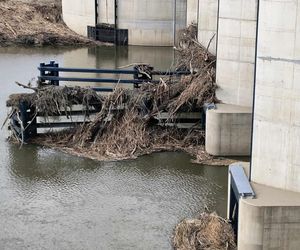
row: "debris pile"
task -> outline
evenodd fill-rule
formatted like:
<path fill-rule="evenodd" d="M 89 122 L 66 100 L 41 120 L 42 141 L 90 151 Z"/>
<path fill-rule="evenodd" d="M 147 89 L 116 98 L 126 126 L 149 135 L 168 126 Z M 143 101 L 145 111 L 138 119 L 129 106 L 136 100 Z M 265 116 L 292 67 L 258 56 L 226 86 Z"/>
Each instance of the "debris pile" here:
<path fill-rule="evenodd" d="M 54 0 L 48 1 L 30 1 L 6 0 L 0 0 L 0 46 L 5 46 L 14 44 L 17 45 L 43 46 L 48 45 L 53 45 L 57 46 L 62 45 L 83 45 L 94 44 L 94 42 L 71 31 L 64 23 L 61 16 L 62 11 L 61 6 L 61 1 Z"/>
<path fill-rule="evenodd" d="M 188 32 L 183 33 L 182 41 L 177 49 L 178 59 L 176 70 L 189 70 L 192 74 L 180 76 L 174 75 L 162 77 L 159 83 L 145 81 L 139 88 L 132 90 L 116 87 L 112 94 L 99 96 L 94 90 L 77 87 L 66 87 L 47 86 L 29 87 L 19 84 L 24 87 L 32 89 L 34 93 L 25 95 L 11 96 L 7 106 L 13 106 L 12 112 L 18 112 L 18 102 L 25 98 L 34 110 L 46 118 L 51 115 L 56 114 L 68 116 L 68 112 L 74 104 L 83 104 L 86 110 L 91 106 L 98 111 L 92 122 L 82 124 L 72 129 L 56 133 L 49 133 L 32 138 L 32 142 L 62 149 L 71 153 L 100 160 L 133 158 L 143 154 L 164 150 L 183 150 L 196 157 L 201 162 L 212 159 L 204 152 L 205 134 L 200 126 L 188 130 L 160 125 L 157 116 L 162 112 L 166 112 L 170 115 L 167 121 L 173 121 L 179 112 L 200 111 L 205 103 L 217 102 L 215 95 L 216 86 L 215 81 L 215 57 L 209 53 L 208 49 L 199 44 L 195 38 L 195 29 L 187 28 Z M 151 75 L 152 68 L 142 64 L 139 70 L 140 74 Z"/>
<path fill-rule="evenodd" d="M 219 216 L 215 213 L 202 213 L 199 218 L 195 219 L 186 219 L 179 223 L 176 227 L 174 236 L 173 241 L 174 248 L 177 250 L 204 250 L 208 249 L 213 250 L 224 250 L 226 249 L 231 250 L 236 249 L 235 236 L 233 229 L 229 222 L 225 219 Z"/>

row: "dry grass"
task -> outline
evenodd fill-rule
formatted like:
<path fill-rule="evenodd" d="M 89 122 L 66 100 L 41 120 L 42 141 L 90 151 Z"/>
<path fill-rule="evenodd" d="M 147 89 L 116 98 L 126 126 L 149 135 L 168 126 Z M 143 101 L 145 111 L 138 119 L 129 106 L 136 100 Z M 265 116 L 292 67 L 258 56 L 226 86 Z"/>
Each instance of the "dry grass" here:
<path fill-rule="evenodd" d="M 186 219 L 184 220 L 176 226 L 173 242 L 174 248 L 177 250 L 215 250 L 236 249 L 235 236 L 232 228 L 228 221 L 220 217 L 215 213 L 207 214 L 209 213 L 202 213 L 199 218 L 195 219 Z"/>
<path fill-rule="evenodd" d="M 69 29 L 63 22 L 61 16 L 61 2 L 56 0 L 44 2 L 30 1 L 6 0 L 8 1 L 0 1 L 0 46 L 10 45 L 12 44 L 41 46 L 46 45 L 85 45 L 95 43 L 90 40 L 77 34 Z"/>

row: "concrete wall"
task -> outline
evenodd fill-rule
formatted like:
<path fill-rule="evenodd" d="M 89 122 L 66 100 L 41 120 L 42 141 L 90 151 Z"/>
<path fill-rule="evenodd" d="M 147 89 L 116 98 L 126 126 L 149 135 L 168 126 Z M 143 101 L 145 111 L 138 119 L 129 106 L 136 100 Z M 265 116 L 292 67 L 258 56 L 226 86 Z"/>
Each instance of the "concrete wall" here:
<path fill-rule="evenodd" d="M 111 24 L 115 24 L 115 5 L 114 7 L 115 0 L 98 0 L 98 23 Z"/>
<path fill-rule="evenodd" d="M 300 0 L 292 1 L 260 0 L 259 30 L 257 60 L 257 73 L 255 101 L 254 130 L 252 158 L 252 180 L 256 182 L 271 186 L 300 192 L 300 79 L 300 9 L 296 7 L 300 4 Z"/>
<path fill-rule="evenodd" d="M 245 250 L 272 249 L 282 250 L 280 249 L 298 250 L 300 245 L 300 194 L 298 193 L 272 188 L 254 183 L 252 183 L 253 188 L 256 193 L 257 197 L 256 199 L 240 199 L 239 205 L 238 242 L 238 249 Z"/>
<path fill-rule="evenodd" d="M 193 23 L 196 24 L 198 23 L 198 8 L 199 0 L 187 0 L 187 25 L 189 25 Z"/>
<path fill-rule="evenodd" d="M 257 6 L 257 0 L 249 0 L 245 1 L 241 0 L 220 0 L 219 3 L 218 38 L 217 53 L 217 83 L 220 88 L 217 91 L 217 97 L 224 103 L 246 106 L 252 106 L 254 79 L 254 68 L 255 56 L 256 34 Z"/>
<path fill-rule="evenodd" d="M 219 156 L 246 156 L 250 155 L 251 129 L 252 114 L 250 108 L 237 106 L 234 105 L 218 104 L 217 109 L 213 110 L 208 110 L 206 117 L 206 139 L 205 148 L 208 153 L 212 155 Z"/>
<path fill-rule="evenodd" d="M 134 45 L 148 45 L 173 46 L 173 0 L 160 1 L 162 0 L 123 0 L 119 1 L 118 16 L 118 27 L 122 29 L 128 29 L 128 38 L 129 44 Z"/>
<path fill-rule="evenodd" d="M 173 46 L 174 42 L 174 6 L 175 0 L 122 0 L 118 2 L 117 24 L 119 29 L 128 29 L 129 43 L 131 45 L 160 46 Z M 95 10 L 94 1 L 90 0 L 86 1 L 82 0 L 62 0 L 63 4 L 63 18 L 67 25 L 76 32 L 82 35 L 87 35 L 87 25 L 95 25 Z M 99 0 L 98 17 L 98 23 L 103 23 L 114 24 L 114 0 Z M 187 15 L 187 0 L 176 0 L 176 30 L 178 30 L 186 27 Z"/>
<path fill-rule="evenodd" d="M 89 25 L 94 26 L 95 24 L 95 2 L 91 0 L 81 1 L 83 0 L 62 0 L 63 18 L 64 22 L 74 31 L 79 34 L 85 36 L 87 36 L 87 26 Z"/>
<path fill-rule="evenodd" d="M 130 45 L 161 46 L 173 46 L 174 42 L 174 0 L 167 0 L 163 1 L 159 0 L 123 0 L 118 2 L 117 24 L 119 29 L 128 29 L 128 40 Z M 99 23 L 105 23 L 114 24 L 114 0 L 100 0 L 99 5 Z M 176 0 L 176 30 L 178 30 L 186 27 L 187 9 L 187 0 Z"/>
<path fill-rule="evenodd" d="M 200 0 L 199 3 L 198 25 L 198 39 L 201 44 L 206 47 L 208 46 L 209 42 L 214 35 L 214 38 L 209 48 L 209 51 L 215 55 L 216 53 L 216 39 L 217 27 L 218 5 L 218 0 Z"/>
<path fill-rule="evenodd" d="M 176 21 L 175 19 L 176 25 L 176 32 L 177 32 L 181 29 L 183 29 L 187 27 L 187 1 L 189 0 L 175 0 L 176 2 Z M 174 0 L 173 1 L 174 3 Z"/>

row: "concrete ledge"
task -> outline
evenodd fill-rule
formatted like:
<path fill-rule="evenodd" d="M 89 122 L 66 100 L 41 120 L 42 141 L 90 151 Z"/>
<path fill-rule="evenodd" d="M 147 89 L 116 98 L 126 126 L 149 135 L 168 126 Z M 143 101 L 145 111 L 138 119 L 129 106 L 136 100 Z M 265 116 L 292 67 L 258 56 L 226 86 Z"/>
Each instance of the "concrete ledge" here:
<path fill-rule="evenodd" d="M 218 104 L 217 109 L 213 110 L 208 110 L 206 116 L 206 151 L 210 154 L 216 156 L 249 156 L 250 154 L 251 137 L 252 115 L 252 111 L 250 107 L 244 107 L 235 105 L 223 104 Z"/>
<path fill-rule="evenodd" d="M 265 249 L 299 249 L 300 243 L 300 193 L 292 192 L 274 188 L 254 183 L 251 184 L 257 196 L 257 199 L 241 199 L 239 206 L 238 239 L 238 249 L 244 250 Z"/>

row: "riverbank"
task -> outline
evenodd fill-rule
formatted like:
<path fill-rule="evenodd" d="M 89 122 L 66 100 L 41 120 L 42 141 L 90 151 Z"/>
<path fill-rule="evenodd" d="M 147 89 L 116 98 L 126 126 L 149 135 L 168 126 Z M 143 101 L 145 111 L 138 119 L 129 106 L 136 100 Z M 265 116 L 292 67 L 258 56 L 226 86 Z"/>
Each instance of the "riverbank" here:
<path fill-rule="evenodd" d="M 20 45 L 31 46 L 59 46 L 90 45 L 94 45 L 95 42 L 77 34 L 68 28 L 62 20 L 62 16 L 61 1 L 57 0 L 41 1 L 31 1 L 9 0 L 0 0 L 0 46 Z"/>

